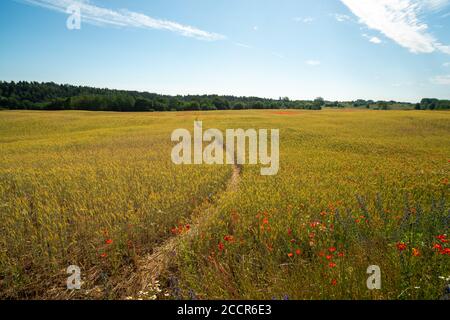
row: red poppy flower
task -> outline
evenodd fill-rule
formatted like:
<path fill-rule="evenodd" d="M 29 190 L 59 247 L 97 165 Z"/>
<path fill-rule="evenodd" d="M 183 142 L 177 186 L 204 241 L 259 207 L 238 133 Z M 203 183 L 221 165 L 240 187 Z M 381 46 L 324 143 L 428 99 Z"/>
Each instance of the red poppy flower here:
<path fill-rule="evenodd" d="M 297 255 L 300 255 L 301 254 L 301 250 L 299 249 L 297 249 L 296 252 Z"/>
<path fill-rule="evenodd" d="M 407 249 L 407 245 L 405 243 L 401 242 L 400 242 L 396 244 L 396 246 L 399 251 L 403 251 Z"/>
<path fill-rule="evenodd" d="M 313 229 L 314 228 L 319 226 L 322 224 L 318 221 L 313 221 L 315 222 L 311 222 L 310 225 Z"/>
<path fill-rule="evenodd" d="M 328 260 L 332 260 L 333 256 L 331 255 L 327 255 L 326 258 Z"/>
<path fill-rule="evenodd" d="M 292 230 L 290 229 L 288 229 L 287 233 L 288 231 L 288 235 L 292 235 Z"/>
<path fill-rule="evenodd" d="M 446 248 L 442 250 L 441 253 L 443 255 L 450 255 L 450 248 Z"/>
<path fill-rule="evenodd" d="M 416 248 L 413 248 L 412 251 L 412 256 L 419 257 L 421 255 L 420 251 Z"/>
<path fill-rule="evenodd" d="M 333 262 L 330 262 L 329 265 L 330 268 L 333 268 L 337 266 L 337 264 Z"/>
<path fill-rule="evenodd" d="M 439 251 L 442 250 L 442 245 L 440 244 L 434 244 L 433 247 L 433 249 L 435 249 Z"/>
<path fill-rule="evenodd" d="M 337 280 L 335 279 L 334 279 L 331 281 L 331 285 L 334 286 L 338 285 L 337 284 Z"/>
<path fill-rule="evenodd" d="M 231 235 L 228 235 L 224 236 L 224 241 L 231 242 L 235 241 L 234 240 L 234 237 Z"/>
<path fill-rule="evenodd" d="M 449 240 L 445 238 L 447 238 L 447 236 L 443 234 L 442 235 L 438 235 L 436 238 L 443 243 L 447 243 L 448 241 Z"/>
<path fill-rule="evenodd" d="M 292 258 L 294 254 L 293 253 L 289 253 L 287 254 L 289 258 Z"/>
<path fill-rule="evenodd" d="M 219 242 L 218 247 L 219 251 L 225 250 L 224 249 L 225 247 L 223 243 L 221 242 Z"/>
<path fill-rule="evenodd" d="M 104 242 L 108 245 L 110 245 L 114 242 L 113 241 L 112 239 L 108 239 Z"/>
<path fill-rule="evenodd" d="M 185 230 L 190 230 L 190 225 L 188 224 L 186 224 L 185 228 L 187 229 Z"/>
<path fill-rule="evenodd" d="M 291 239 L 290 241 L 291 243 L 295 243 L 297 241 L 295 239 Z"/>
<path fill-rule="evenodd" d="M 338 255 L 340 257 L 344 257 L 345 254 L 343 252 L 339 252 Z"/>
<path fill-rule="evenodd" d="M 336 248 L 334 247 L 330 247 L 329 249 L 329 253 L 330 252 L 332 253 L 336 251 Z"/>
<path fill-rule="evenodd" d="M 102 253 L 100 256 L 100 257 L 105 258 L 108 256 L 107 253 Z"/>

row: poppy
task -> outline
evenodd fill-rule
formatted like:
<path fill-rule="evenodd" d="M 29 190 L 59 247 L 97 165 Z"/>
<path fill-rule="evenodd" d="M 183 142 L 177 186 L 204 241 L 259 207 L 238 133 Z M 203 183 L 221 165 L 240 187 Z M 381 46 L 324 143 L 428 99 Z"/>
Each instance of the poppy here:
<path fill-rule="evenodd" d="M 105 258 L 108 256 L 107 253 L 102 253 L 100 256 L 100 257 Z"/>
<path fill-rule="evenodd" d="M 234 240 L 234 237 L 230 235 L 226 235 L 225 237 L 224 235 L 224 241 L 231 242 L 235 241 Z"/>
<path fill-rule="evenodd" d="M 336 248 L 334 247 L 330 247 L 329 249 L 329 253 L 330 252 L 332 253 L 336 251 Z"/>
<path fill-rule="evenodd" d="M 337 281 L 338 280 L 334 279 L 331 281 L 331 285 L 336 286 L 337 285 Z"/>
<path fill-rule="evenodd" d="M 289 258 L 292 258 L 293 257 L 293 253 L 289 253 L 287 254 Z"/>
<path fill-rule="evenodd" d="M 448 239 L 446 239 L 447 236 L 443 234 L 442 235 L 438 235 L 436 238 L 443 243 L 447 243 L 448 241 Z"/>
<path fill-rule="evenodd" d="M 396 244 L 396 246 L 399 251 L 403 251 L 406 250 L 407 246 L 405 243 L 401 242 L 400 242 Z"/>
<path fill-rule="evenodd" d="M 300 255 L 301 254 L 301 250 L 299 249 L 297 249 L 296 252 L 297 255 Z"/>
<path fill-rule="evenodd" d="M 412 256 L 413 256 L 417 257 L 421 255 L 420 251 L 416 248 L 413 248 L 412 251 Z"/>
<path fill-rule="evenodd" d="M 330 262 L 329 265 L 330 268 L 333 268 L 337 266 L 336 263 L 332 262 Z"/>
<path fill-rule="evenodd" d="M 112 239 L 108 239 L 104 242 L 108 245 L 110 245 L 114 242 L 113 241 Z"/>
<path fill-rule="evenodd" d="M 225 250 L 224 249 L 225 247 L 223 243 L 221 242 L 219 242 L 218 247 L 219 251 Z"/>

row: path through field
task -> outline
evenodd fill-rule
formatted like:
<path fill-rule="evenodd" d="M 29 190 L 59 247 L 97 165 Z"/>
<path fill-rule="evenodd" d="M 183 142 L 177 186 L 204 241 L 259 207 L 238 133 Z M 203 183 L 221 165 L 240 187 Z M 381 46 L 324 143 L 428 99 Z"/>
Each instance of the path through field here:
<path fill-rule="evenodd" d="M 154 287 L 158 279 L 164 272 L 168 270 L 177 253 L 177 249 L 181 242 L 187 238 L 198 236 L 202 226 L 207 223 L 208 219 L 213 215 L 217 208 L 214 202 L 209 202 L 196 209 L 200 213 L 194 219 L 189 231 L 170 238 L 163 243 L 150 254 L 142 258 L 137 264 L 137 271 L 133 273 L 126 283 L 121 283 L 116 287 L 114 291 L 127 288 L 132 288 L 136 291 L 148 292 Z M 223 197 L 229 194 L 237 191 L 240 178 L 241 168 L 237 165 L 233 165 L 232 174 L 227 184 L 226 188 L 219 196 L 218 201 Z"/>

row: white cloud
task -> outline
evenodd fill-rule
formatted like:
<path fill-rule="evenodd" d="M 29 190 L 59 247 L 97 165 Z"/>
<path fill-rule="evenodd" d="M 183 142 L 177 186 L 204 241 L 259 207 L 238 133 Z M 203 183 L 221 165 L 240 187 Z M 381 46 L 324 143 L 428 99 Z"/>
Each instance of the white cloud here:
<path fill-rule="evenodd" d="M 299 22 L 301 22 L 307 24 L 312 23 L 315 19 L 311 17 L 296 17 L 295 16 L 294 21 Z"/>
<path fill-rule="evenodd" d="M 440 76 L 436 76 L 430 79 L 431 82 L 435 84 L 442 85 L 450 85 L 450 75 L 438 75 Z"/>
<path fill-rule="evenodd" d="M 234 43 L 235 45 L 241 47 L 248 49 L 254 48 L 251 46 L 243 43 L 235 42 Z"/>
<path fill-rule="evenodd" d="M 305 63 L 310 66 L 317 66 L 321 64 L 321 62 L 317 60 L 307 60 Z"/>
<path fill-rule="evenodd" d="M 368 40 L 372 43 L 377 44 L 379 44 L 383 42 L 377 37 L 372 37 Z"/>
<path fill-rule="evenodd" d="M 423 8 L 434 11 L 438 11 L 449 5 L 450 1 L 448 0 L 423 0 L 419 2 L 421 3 L 420 4 Z"/>
<path fill-rule="evenodd" d="M 184 36 L 191 37 L 202 40 L 207 40 L 212 41 L 226 38 L 222 35 L 205 31 L 188 25 L 184 25 L 176 22 L 166 20 L 156 19 L 141 13 L 134 12 L 123 9 L 121 10 L 114 10 L 100 7 L 90 3 L 89 0 L 22 0 L 27 3 L 35 5 L 59 12 L 66 13 L 67 8 L 73 5 L 78 5 L 81 11 L 82 21 L 89 23 L 98 25 L 122 27 L 129 27 L 164 30 L 174 32 Z"/>
<path fill-rule="evenodd" d="M 383 41 L 379 38 L 375 36 L 371 36 L 367 34 L 363 34 L 361 35 L 369 40 L 369 42 L 376 44 L 381 44 L 382 42 Z"/>
<path fill-rule="evenodd" d="M 445 62 L 444 64 L 443 62 L 443 67 L 450 67 L 450 62 Z"/>
<path fill-rule="evenodd" d="M 334 16 L 334 17 L 338 22 L 342 22 L 351 21 L 351 17 L 347 15 L 343 14 L 336 14 L 338 13 L 331 15 Z"/>
<path fill-rule="evenodd" d="M 348 0 L 341 0 L 359 19 L 360 23 L 364 24 L 371 29 L 377 30 L 400 45 L 415 53 L 430 53 L 437 50 L 446 53 L 450 54 L 450 47 L 444 45 L 438 42 L 428 31 L 428 25 L 420 20 L 419 17 L 423 10 L 436 10 L 448 4 L 449 0 Z"/>

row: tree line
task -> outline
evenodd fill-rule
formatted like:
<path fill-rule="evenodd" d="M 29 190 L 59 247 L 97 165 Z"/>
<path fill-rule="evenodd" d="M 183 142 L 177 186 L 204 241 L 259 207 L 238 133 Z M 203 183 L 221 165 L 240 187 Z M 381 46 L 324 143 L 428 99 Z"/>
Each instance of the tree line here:
<path fill-rule="evenodd" d="M 140 111 L 183 111 L 206 110 L 229 110 L 252 109 L 305 109 L 320 110 L 325 103 L 323 99 L 317 99 L 313 101 L 292 101 L 288 98 L 272 99 L 253 97 L 244 97 L 209 95 L 200 95 L 172 96 L 146 92 L 105 89 L 84 86 L 76 86 L 64 84 L 29 82 L 22 81 L 18 82 L 8 82 L 0 81 L 0 108 L 9 109 L 50 110 L 80 110 L 103 111 L 123 111 L 127 112 Z"/>
<path fill-rule="evenodd" d="M 144 92 L 96 88 L 85 86 L 77 86 L 65 84 L 30 82 L 23 81 L 17 82 L 10 82 L 0 81 L 0 109 L 54 110 L 75 110 L 141 112 L 148 111 L 176 111 L 217 110 L 266 109 L 297 109 L 320 110 L 324 107 L 333 107 L 337 108 L 350 107 L 361 107 L 386 110 L 397 106 L 414 108 L 412 104 L 399 103 L 394 101 L 375 101 L 358 100 L 350 102 L 326 101 L 321 97 L 314 100 L 292 100 L 288 98 L 270 99 L 254 97 L 245 97 L 210 95 L 182 95 L 173 96 Z M 416 109 L 450 109 L 450 100 L 425 99 L 419 104 L 415 105 Z"/>
<path fill-rule="evenodd" d="M 450 100 L 443 100 L 426 98 L 422 99 L 420 103 L 416 104 L 415 109 L 418 110 L 449 110 L 450 108 Z"/>

